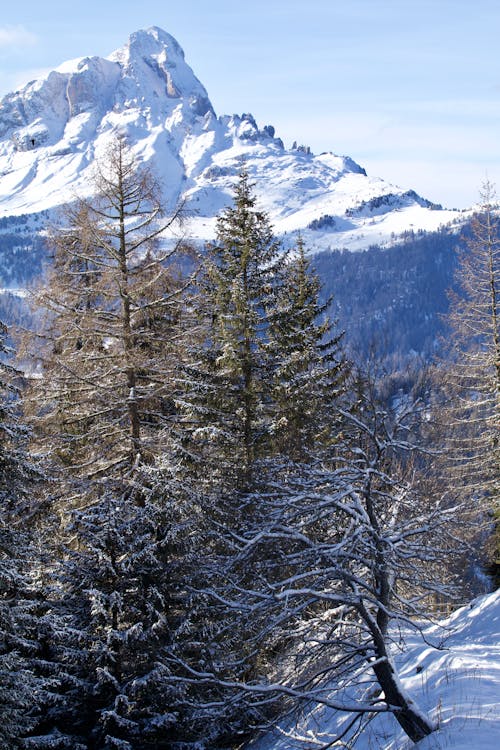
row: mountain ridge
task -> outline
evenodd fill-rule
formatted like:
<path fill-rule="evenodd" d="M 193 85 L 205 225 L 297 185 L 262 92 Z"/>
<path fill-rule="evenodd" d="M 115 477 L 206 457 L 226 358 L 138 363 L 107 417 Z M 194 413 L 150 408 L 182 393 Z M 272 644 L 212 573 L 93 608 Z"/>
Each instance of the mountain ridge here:
<path fill-rule="evenodd" d="M 217 116 L 206 90 L 187 63 L 181 46 L 170 34 L 155 26 L 134 32 L 126 44 L 106 57 L 83 57 L 72 60 L 0 100 L 0 217 L 55 209 L 79 193 L 88 194 L 89 170 L 117 131 L 125 134 L 140 160 L 155 167 L 163 187 L 166 209 L 170 211 L 179 200 L 185 200 L 191 217 L 188 230 L 193 240 L 206 241 L 214 236 L 216 215 L 231 201 L 234 181 L 243 162 L 255 184 L 259 201 L 268 213 L 278 235 L 286 238 L 300 232 L 308 246 L 318 251 L 339 247 L 362 249 L 372 244 L 392 244 L 394 236 L 408 229 L 432 231 L 447 223 L 461 220 L 461 212 L 444 210 L 410 190 L 405 190 L 370 175 L 350 157 L 326 152 L 317 155 L 297 143 L 287 150 L 271 125 L 259 127 L 251 114 Z"/>

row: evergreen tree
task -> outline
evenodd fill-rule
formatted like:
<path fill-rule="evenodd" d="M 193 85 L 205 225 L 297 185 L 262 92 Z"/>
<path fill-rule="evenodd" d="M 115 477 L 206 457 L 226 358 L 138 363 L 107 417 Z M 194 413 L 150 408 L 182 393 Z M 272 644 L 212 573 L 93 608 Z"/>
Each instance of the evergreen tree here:
<path fill-rule="evenodd" d="M 200 335 L 191 342 L 188 365 L 184 367 L 184 390 L 178 402 L 184 418 L 183 465 L 186 483 L 197 506 L 202 507 L 206 530 L 202 577 L 198 576 L 194 589 L 204 581 L 204 593 L 209 592 L 203 618 L 205 625 L 205 666 L 210 674 L 213 668 L 220 679 L 199 680 L 197 666 L 180 665 L 182 680 L 188 685 L 197 684 L 196 710 L 200 716 L 209 716 L 214 738 L 231 743 L 231 737 L 248 732 L 252 710 L 235 696 L 231 688 L 224 688 L 221 681 L 235 675 L 249 676 L 254 668 L 253 658 L 247 647 L 252 624 L 236 621 L 231 611 L 213 594 L 215 585 L 233 552 L 232 534 L 237 532 L 247 516 L 259 510 L 248 504 L 249 490 L 255 483 L 259 465 L 271 452 L 272 375 L 276 360 L 269 344 L 270 323 L 277 308 L 277 293 L 282 282 L 286 258 L 274 236 L 266 215 L 258 210 L 247 173 L 243 170 L 235 189 L 234 204 L 223 212 L 217 223 L 216 243 L 208 247 L 201 265 L 198 284 L 197 310 L 200 321 Z"/>
<path fill-rule="evenodd" d="M 239 619 L 237 610 L 225 605 L 229 572 L 240 557 L 239 542 L 251 528 L 266 527 L 268 507 L 263 499 L 279 489 L 285 492 L 290 463 L 312 461 L 335 436 L 332 407 L 343 388 L 346 369 L 340 349 L 340 336 L 333 336 L 324 305 L 319 304 L 319 281 L 311 270 L 301 241 L 295 258 L 283 250 L 274 237 L 268 219 L 258 209 L 246 171 L 242 172 L 235 190 L 234 205 L 223 212 L 217 223 L 217 242 L 209 248 L 202 264 L 200 283 L 200 315 L 206 322 L 206 335 L 191 348 L 191 364 L 186 370 L 186 394 L 183 404 L 187 434 L 186 448 L 187 464 L 207 519 L 206 588 L 213 603 L 206 619 L 212 623 L 210 646 L 211 655 L 203 682 L 212 683 L 220 708 L 219 725 L 228 735 L 242 733 L 268 716 L 258 701 L 255 706 L 232 687 L 235 680 L 253 681 L 272 668 L 281 647 L 276 643 L 263 650 L 257 644 L 256 635 L 264 624 L 260 617 Z M 255 571 L 242 569 L 239 587 L 251 586 Z M 275 554 L 268 548 L 259 564 L 264 569 Z M 183 673 L 183 679 L 201 681 L 197 670 Z"/>
<path fill-rule="evenodd" d="M 234 205 L 225 210 L 217 220 L 217 243 L 209 247 L 202 265 L 199 285 L 201 314 L 206 322 L 206 335 L 191 348 L 191 364 L 186 373 L 186 395 L 183 405 L 189 440 L 186 456 L 201 468 L 196 477 L 202 481 L 206 478 L 205 463 L 211 466 L 211 488 L 217 483 L 244 491 L 251 488 L 255 469 L 259 462 L 279 453 L 293 460 L 302 460 L 322 434 L 323 441 L 330 435 L 329 409 L 340 393 L 347 369 L 340 347 L 341 336 L 332 332 L 332 326 L 326 315 L 327 304 L 319 303 L 320 282 L 311 269 L 301 240 L 295 254 L 285 251 L 274 237 L 267 217 L 258 208 L 247 173 L 243 170 L 235 188 Z"/>
<path fill-rule="evenodd" d="M 347 364 L 340 348 L 342 334 L 332 334 L 332 325 L 326 314 L 331 301 L 321 304 L 319 298 L 321 284 L 306 255 L 303 240 L 299 239 L 295 256 L 285 265 L 282 285 L 277 289 L 277 305 L 270 322 L 268 338 L 268 349 L 275 363 L 272 378 L 272 398 L 273 402 L 271 430 L 275 450 L 297 461 L 313 456 L 322 442 L 327 442 L 332 438 L 334 414 L 333 407 L 338 400 L 344 386 L 347 373 Z"/>
<path fill-rule="evenodd" d="M 26 452 L 27 430 L 21 420 L 19 401 L 20 374 L 11 366 L 12 352 L 6 343 L 7 328 L 0 322 L 0 590 L 0 745 L 8 750 L 22 746 L 22 739 L 36 724 L 38 714 L 47 700 L 49 685 L 40 671 L 38 661 L 42 656 L 42 639 L 44 608 L 37 573 L 42 561 L 36 546 L 36 510 L 31 499 L 31 491 L 41 475 Z"/>
<path fill-rule="evenodd" d="M 73 675 L 73 687 L 65 695 L 65 703 L 56 727 L 74 742 L 80 739 L 90 748 L 170 748 L 175 739 L 192 740 L 199 732 L 193 720 L 190 727 L 187 691 L 173 679 L 179 655 L 198 654 L 195 631 L 189 624 L 196 606 L 186 591 L 196 572 L 193 537 L 196 532 L 196 516 L 193 508 L 180 504 L 178 495 L 168 499 L 155 469 L 145 469 L 140 478 L 141 505 L 124 501 L 108 488 L 107 494 L 89 508 L 74 512 L 70 532 L 84 543 L 67 551 L 62 580 L 65 593 L 63 607 L 67 615 L 66 627 L 60 632 L 57 647 L 60 660 Z"/>
<path fill-rule="evenodd" d="M 197 354 L 198 370 L 194 373 L 197 396 L 191 400 L 189 416 L 195 429 L 191 433 L 203 458 L 217 465 L 217 476 L 242 487 L 251 485 L 254 462 L 265 452 L 269 439 L 269 380 L 272 375 L 273 355 L 267 345 L 270 321 L 275 312 L 277 291 L 282 281 L 285 257 L 273 235 L 267 216 L 256 208 L 256 200 L 246 171 L 242 171 L 235 189 L 234 204 L 223 212 L 217 223 L 217 242 L 208 248 L 199 289 L 209 318 L 207 336 Z"/>

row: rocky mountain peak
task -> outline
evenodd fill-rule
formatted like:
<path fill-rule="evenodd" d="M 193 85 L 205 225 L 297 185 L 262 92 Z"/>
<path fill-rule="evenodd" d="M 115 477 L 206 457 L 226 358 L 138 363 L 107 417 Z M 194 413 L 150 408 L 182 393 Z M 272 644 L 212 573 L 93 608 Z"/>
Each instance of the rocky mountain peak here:
<path fill-rule="evenodd" d="M 291 236 L 300 231 L 316 250 L 337 247 L 360 248 L 373 242 L 382 243 L 410 227 L 432 229 L 453 218 L 414 194 L 367 175 L 362 167 L 348 157 L 326 152 L 315 156 L 309 147 L 296 144 L 287 149 L 272 125 L 259 126 L 252 114 L 216 116 L 206 90 L 187 63 L 181 46 L 170 34 L 155 26 L 132 33 L 125 45 L 106 57 L 85 57 L 73 60 L 0 100 L 0 218 L 49 210 L 90 189 L 89 171 L 116 131 L 124 135 L 139 158 L 155 171 L 164 188 L 165 208 L 169 211 L 179 199 L 186 200 L 190 214 L 189 231 L 193 238 L 202 241 L 214 238 L 215 216 L 232 200 L 232 188 L 243 162 L 256 186 L 263 208 L 268 212 L 278 235 Z"/>
<path fill-rule="evenodd" d="M 186 100 L 196 115 L 204 115 L 209 111 L 213 111 L 206 91 L 185 60 L 184 52 L 178 42 L 168 33 L 154 26 L 133 33 L 125 45 L 111 54 L 107 59 L 120 65 L 122 78 L 125 85 L 121 87 L 132 95 L 132 99 L 138 103 L 145 103 L 150 95 L 161 100 L 165 97 L 171 100 Z M 134 87 L 140 91 L 139 95 L 133 91 Z"/>
<path fill-rule="evenodd" d="M 185 58 L 184 52 L 182 48 L 175 38 L 162 29 L 156 26 L 153 26 L 146 29 L 139 30 L 131 34 L 126 44 L 121 47 L 109 55 L 109 59 L 114 60 L 124 64 L 132 58 L 159 57 L 168 60 L 169 64 L 174 66 L 180 61 L 184 62 Z"/>

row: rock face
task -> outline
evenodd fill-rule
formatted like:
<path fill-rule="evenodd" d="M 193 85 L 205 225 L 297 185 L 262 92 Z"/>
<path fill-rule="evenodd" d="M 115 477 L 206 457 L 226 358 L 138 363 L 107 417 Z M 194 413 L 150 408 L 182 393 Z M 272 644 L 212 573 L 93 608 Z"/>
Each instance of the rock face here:
<path fill-rule="evenodd" d="M 88 189 L 89 169 L 117 131 L 125 134 L 141 160 L 152 165 L 162 183 L 167 210 L 183 196 L 191 216 L 189 234 L 201 240 L 213 237 L 215 216 L 230 201 L 232 185 L 243 162 L 254 180 L 263 206 L 269 213 L 278 234 L 291 235 L 300 230 L 308 244 L 318 249 L 333 247 L 361 248 L 373 243 L 382 244 L 407 229 L 434 229 L 454 218 L 454 213 L 440 210 L 414 193 L 367 176 L 364 170 L 350 158 L 327 153 L 313 155 L 308 147 L 294 145 L 287 150 L 270 124 L 260 129 L 251 114 L 217 117 L 205 89 L 186 62 L 181 47 L 173 37 L 155 26 L 132 34 L 125 46 L 105 58 L 94 57 L 71 60 L 46 76 L 5 97 L 0 103 L 0 217 L 53 209 Z"/>

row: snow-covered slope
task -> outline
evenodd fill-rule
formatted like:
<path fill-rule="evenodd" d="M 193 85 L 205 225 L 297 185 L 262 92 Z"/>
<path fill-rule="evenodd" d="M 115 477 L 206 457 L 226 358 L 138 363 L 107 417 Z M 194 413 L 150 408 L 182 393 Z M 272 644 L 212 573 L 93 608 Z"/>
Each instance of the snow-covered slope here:
<path fill-rule="evenodd" d="M 390 241 L 391 235 L 418 229 L 432 230 L 458 216 L 455 212 L 441 210 L 411 191 L 406 192 L 377 178 L 369 177 L 352 159 L 328 153 L 313 155 L 306 146 L 286 149 L 271 125 L 259 128 L 251 115 L 216 116 L 205 89 L 185 61 L 183 51 L 175 39 L 157 27 L 133 33 L 125 46 L 104 59 L 95 56 L 68 61 L 46 76 L 5 97 L 0 103 L 0 217 L 51 209 L 88 190 L 88 171 L 115 131 L 125 132 L 140 158 L 153 165 L 162 182 L 167 206 L 171 206 L 182 196 L 187 197 L 191 218 L 189 233 L 202 239 L 213 237 L 214 217 L 231 199 L 231 184 L 244 161 L 278 235 L 301 230 L 308 245 L 314 248 L 343 247 L 357 248 Z"/>
<path fill-rule="evenodd" d="M 428 711 L 440 728 L 418 744 L 419 750 L 497 750 L 500 746 L 500 590 L 476 600 L 439 624 L 425 628 L 421 636 L 413 632 L 407 635 L 406 646 L 396 660 L 403 683 L 423 710 Z M 263 738 L 252 746 L 252 750 L 309 750 L 322 747 L 342 730 L 346 717 L 318 707 L 294 724 Z M 409 750 L 414 747 L 392 717 L 381 714 L 368 725 L 357 740 L 354 750 Z M 298 737 L 305 738 L 305 742 L 299 741 Z M 348 747 L 341 743 L 338 747 Z"/>

